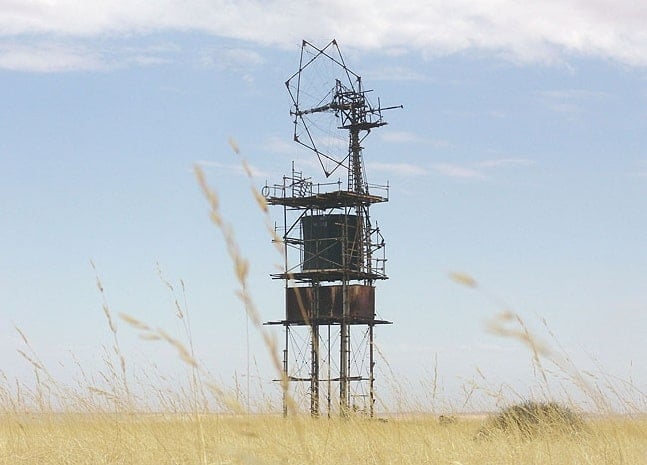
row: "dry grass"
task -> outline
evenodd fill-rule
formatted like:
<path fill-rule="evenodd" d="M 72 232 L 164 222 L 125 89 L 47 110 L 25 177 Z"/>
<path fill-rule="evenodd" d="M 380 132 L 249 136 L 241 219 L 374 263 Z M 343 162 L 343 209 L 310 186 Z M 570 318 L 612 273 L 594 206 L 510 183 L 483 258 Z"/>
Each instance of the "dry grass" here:
<path fill-rule="evenodd" d="M 647 463 L 647 421 L 643 419 L 596 419 L 587 421 L 588 433 L 577 437 L 546 437 L 527 440 L 512 436 L 500 436 L 481 441 L 473 439 L 483 422 L 477 419 L 460 419 L 450 424 L 442 424 L 434 417 L 391 419 L 387 422 L 357 418 L 346 420 L 285 419 L 275 416 L 250 415 L 246 416 L 206 415 L 202 418 L 203 442 L 200 437 L 196 421 L 188 417 L 168 415 L 107 415 L 40 414 L 36 415 L 5 415 L 0 420 L 0 464 L 135 464 L 146 465 L 207 463 L 212 464 L 238 463 L 247 464 L 324 464 L 357 463 L 380 464 L 558 464 L 617 464 L 638 465 Z"/>
<path fill-rule="evenodd" d="M 567 357 L 555 353 L 533 335 L 519 316 L 501 302 L 502 314 L 491 322 L 489 330 L 501 336 L 517 339 L 527 347 L 546 394 L 550 394 L 545 365 L 549 363 L 586 395 L 591 397 L 604 415 L 585 418 L 575 434 L 552 433 L 529 436 L 500 427 L 496 434 L 478 435 L 493 422 L 485 417 L 454 416 L 439 418 L 421 411 L 415 415 L 375 419 L 358 416 L 342 419 L 314 419 L 298 413 L 284 419 L 276 414 L 250 414 L 248 405 L 242 405 L 237 396 L 212 382 L 194 352 L 183 282 L 179 297 L 174 286 L 163 277 L 160 270 L 160 278 L 172 294 L 184 335 L 174 336 L 131 315 L 121 314 L 119 321 L 113 317 L 98 274 L 96 281 L 112 342 L 104 361 L 106 368 L 96 377 L 86 375 L 72 387 L 58 384 L 32 349 L 24 332 L 18 330 L 25 346 L 20 352 L 35 374 L 35 385 L 10 381 L 0 371 L 0 465 L 125 464 L 151 465 L 176 464 L 386 464 L 508 465 L 529 464 L 647 465 L 647 417 L 640 415 L 643 407 L 627 404 L 628 415 L 611 415 L 607 403 L 595 385 L 591 385 L 568 361 Z M 120 349 L 118 323 L 124 323 L 145 340 L 170 345 L 188 368 L 187 387 L 179 392 L 171 392 L 152 383 L 144 389 L 130 378 L 127 357 Z M 238 246 L 232 228 L 221 218 L 218 196 L 208 185 L 202 172 L 197 168 L 196 176 L 209 205 L 211 218 L 222 234 L 240 287 L 238 295 L 251 322 L 261 334 L 277 372 L 282 375 L 275 342 L 260 326 L 260 320 L 247 286 L 249 267 Z M 465 273 L 453 273 L 450 278 L 468 288 L 483 293 L 476 280 Z M 263 215 L 267 215 L 267 205 L 255 190 L 253 194 Z M 436 391 L 437 377 L 434 373 L 433 396 Z M 287 380 L 282 377 L 282 388 L 287 390 Z M 238 155 L 239 148 L 232 142 L 232 147 Z M 156 379 L 153 372 L 147 379 Z M 291 403 L 292 413 L 297 404 Z"/>

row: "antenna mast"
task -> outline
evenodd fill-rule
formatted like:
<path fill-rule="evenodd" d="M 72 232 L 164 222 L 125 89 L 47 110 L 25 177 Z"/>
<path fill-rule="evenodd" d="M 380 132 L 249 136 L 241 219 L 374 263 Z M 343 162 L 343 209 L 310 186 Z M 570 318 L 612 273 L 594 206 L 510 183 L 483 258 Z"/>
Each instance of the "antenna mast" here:
<path fill-rule="evenodd" d="M 284 325 L 286 334 L 283 365 L 287 381 L 308 383 L 311 415 L 317 416 L 323 412 L 321 398 L 325 394 L 328 416 L 336 403 L 341 416 L 346 416 L 352 411 L 363 411 L 372 417 L 374 413 L 374 325 L 391 323 L 375 317 L 375 282 L 387 278 L 385 271 L 385 243 L 378 226 L 372 224 L 369 210 L 371 205 L 388 201 L 388 186 L 369 185 L 365 175 L 361 144 L 372 130 L 387 124 L 382 117 L 382 111 L 402 107 L 375 107 L 370 103 L 360 77 L 346 66 L 335 40 L 321 49 L 304 40 L 302 44 L 299 68 L 285 83 L 293 103 L 290 113 L 294 124 L 293 140 L 316 154 L 326 179 L 336 172 L 346 172 L 346 182 L 315 183 L 293 168 L 292 175 L 283 177 L 283 183 L 264 187 L 263 192 L 269 204 L 283 206 L 283 226 L 277 229 L 284 247 L 285 270 L 271 277 L 284 280 L 286 296 L 286 319 L 267 323 Z M 307 348 L 295 347 L 295 332 L 307 327 Z M 287 402 L 284 398 L 284 412 L 287 416 Z M 361 330 L 356 336 L 354 328 Z"/>

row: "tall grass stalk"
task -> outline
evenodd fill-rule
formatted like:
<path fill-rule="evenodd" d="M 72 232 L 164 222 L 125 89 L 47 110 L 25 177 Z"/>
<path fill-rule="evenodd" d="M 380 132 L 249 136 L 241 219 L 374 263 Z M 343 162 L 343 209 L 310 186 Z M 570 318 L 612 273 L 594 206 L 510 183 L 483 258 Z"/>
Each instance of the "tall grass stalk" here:
<path fill-rule="evenodd" d="M 246 313 L 254 326 L 260 334 L 267 349 L 274 368 L 280 380 L 282 391 L 286 398 L 290 399 L 288 391 L 288 381 L 283 370 L 282 363 L 278 356 L 278 348 L 276 340 L 262 326 L 262 320 L 257 310 L 251 295 L 248 282 L 249 262 L 242 254 L 231 225 L 225 222 L 221 216 L 219 198 L 215 191 L 208 185 L 203 171 L 199 166 L 195 166 L 194 170 L 197 181 L 210 206 L 210 217 L 212 221 L 220 231 L 227 248 L 228 253 L 232 262 L 234 272 L 240 287 L 236 294 L 243 304 Z M 255 197 L 262 211 L 268 210 L 264 199 L 260 193 Z M 251 176 L 248 166 L 245 171 Z M 232 145 L 238 154 L 237 146 Z"/>
<path fill-rule="evenodd" d="M 23 344 L 19 354 L 34 371 L 35 385 L 11 379 L 0 370 L 0 465 L 152 464 L 338 464 L 353 463 L 417 465 L 422 464 L 470 465 L 478 464 L 633 465 L 647 464 L 647 418 L 644 392 L 631 380 L 618 380 L 608 375 L 579 371 L 561 347 L 557 350 L 542 341 L 506 303 L 486 292 L 472 276 L 460 272 L 449 275 L 452 280 L 497 302 L 502 312 L 490 321 L 488 330 L 500 337 L 513 339 L 527 347 L 542 397 L 550 398 L 556 393 L 550 381 L 557 375 L 586 394 L 597 408 L 596 415 L 582 415 L 583 427 L 564 433 L 557 428 L 546 429 L 550 434 L 527 434 L 523 427 L 516 432 L 507 426 L 518 420 L 504 415 L 498 423 L 484 415 L 459 411 L 481 393 L 503 406 L 517 403 L 524 397 L 508 386 L 490 386 L 485 374 L 477 367 L 475 376 L 464 383 L 464 400 L 450 406 L 451 414 L 440 417 L 424 408 L 413 409 L 407 399 L 412 389 L 425 390 L 421 397 L 431 401 L 432 410 L 444 401 L 441 371 L 436 357 L 430 386 L 412 387 L 398 380 L 384 354 L 375 346 L 396 399 L 377 398 L 382 411 L 392 414 L 376 420 L 356 415 L 345 419 L 315 420 L 304 414 L 284 419 L 276 412 L 250 412 L 237 395 L 213 380 L 195 352 L 184 281 L 177 288 L 158 270 L 159 278 L 172 295 L 173 307 L 182 329 L 180 337 L 122 311 L 117 317 L 147 343 L 160 343 L 172 348 L 188 370 L 188 388 L 165 389 L 166 378 L 156 371 L 142 372 L 129 365 L 121 348 L 118 327 L 96 268 L 92 265 L 112 343 L 104 358 L 105 370 L 89 375 L 75 359 L 81 378 L 76 385 L 66 385 L 56 380 L 33 348 L 24 331 L 16 328 Z M 223 236 L 238 284 L 237 294 L 253 327 L 259 332 L 293 413 L 298 413 L 297 404 L 289 395 L 275 340 L 264 330 L 249 288 L 249 263 L 242 254 L 231 226 L 222 219 L 218 194 L 207 184 L 203 171 L 196 166 L 195 177 L 209 205 L 209 216 Z M 243 161 L 257 204 L 280 251 L 280 243 L 270 223 L 265 200 L 251 184 L 251 168 Z M 605 393 L 609 393 L 632 414 L 616 415 Z M 479 435 L 487 425 L 496 425 L 496 434 Z M 543 415 L 529 408 L 525 403 L 532 422 Z M 230 142 L 235 153 L 241 155 L 236 143 Z M 514 406 L 504 412 L 519 412 Z"/>

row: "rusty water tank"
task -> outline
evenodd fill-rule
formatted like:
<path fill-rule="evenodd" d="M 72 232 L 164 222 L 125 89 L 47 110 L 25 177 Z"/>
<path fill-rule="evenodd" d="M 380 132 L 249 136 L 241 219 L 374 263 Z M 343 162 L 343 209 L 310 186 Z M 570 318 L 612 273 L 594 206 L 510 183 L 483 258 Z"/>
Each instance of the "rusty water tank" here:
<path fill-rule="evenodd" d="M 344 269 L 354 271 L 359 270 L 360 266 L 361 247 L 362 243 L 361 231 L 358 227 L 358 219 L 356 215 L 342 214 L 330 214 L 326 215 L 311 215 L 305 216 L 301 219 L 302 235 L 304 245 L 303 249 L 304 253 L 302 265 L 302 270 L 340 270 Z"/>

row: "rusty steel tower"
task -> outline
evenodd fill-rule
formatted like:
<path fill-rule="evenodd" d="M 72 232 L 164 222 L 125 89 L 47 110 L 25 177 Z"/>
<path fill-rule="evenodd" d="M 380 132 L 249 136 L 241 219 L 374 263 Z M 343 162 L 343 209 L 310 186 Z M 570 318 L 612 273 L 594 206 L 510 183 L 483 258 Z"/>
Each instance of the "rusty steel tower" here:
<path fill-rule="evenodd" d="M 284 176 L 282 184 L 266 185 L 262 191 L 269 204 L 283 207 L 283 223 L 276 228 L 284 249 L 284 270 L 271 277 L 285 281 L 285 319 L 268 323 L 285 327 L 285 346 L 283 352 L 283 371 L 290 385 L 302 386 L 301 392 L 309 397 L 311 415 L 336 412 L 342 415 L 359 410 L 373 416 L 375 403 L 374 374 L 374 326 L 389 323 L 376 317 L 375 282 L 388 278 L 385 271 L 385 243 L 377 223 L 372 221 L 369 210 L 372 205 L 388 201 L 388 185 L 372 185 L 366 181 L 361 144 L 371 130 L 386 125 L 381 112 L 402 106 L 384 107 L 371 105 L 360 77 L 346 66 L 335 40 L 321 49 L 303 40 L 298 71 L 285 82 L 292 100 L 291 115 L 294 121 L 294 141 L 314 152 L 327 179 L 319 184 L 295 169 L 293 162 L 291 175 Z M 283 403 L 284 415 L 288 413 L 287 396 Z M 330 179 L 335 172 L 341 177 L 335 181 Z"/>

